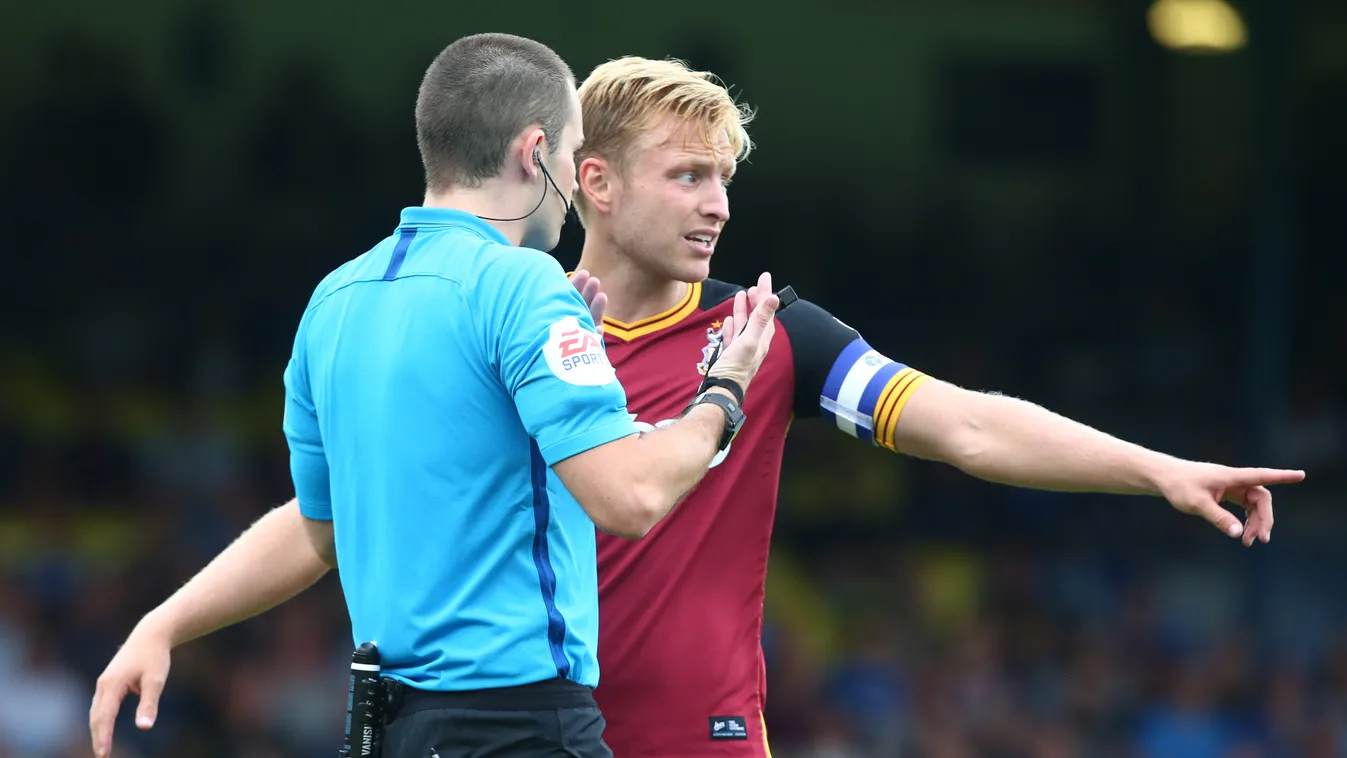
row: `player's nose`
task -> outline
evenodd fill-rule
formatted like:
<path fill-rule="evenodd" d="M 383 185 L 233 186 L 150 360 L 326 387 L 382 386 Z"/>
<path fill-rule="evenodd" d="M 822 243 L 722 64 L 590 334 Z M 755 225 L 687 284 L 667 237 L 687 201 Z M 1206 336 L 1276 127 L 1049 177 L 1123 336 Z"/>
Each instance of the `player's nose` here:
<path fill-rule="evenodd" d="M 700 211 L 703 216 L 724 223 L 729 220 L 730 215 L 727 189 L 719 183 L 708 183 L 709 188 L 703 197 Z"/>

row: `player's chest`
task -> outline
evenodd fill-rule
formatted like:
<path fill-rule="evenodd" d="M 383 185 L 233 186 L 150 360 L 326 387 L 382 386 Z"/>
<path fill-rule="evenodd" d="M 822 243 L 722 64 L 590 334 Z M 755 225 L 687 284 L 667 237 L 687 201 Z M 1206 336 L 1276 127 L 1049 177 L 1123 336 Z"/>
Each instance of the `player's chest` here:
<path fill-rule="evenodd" d="M 708 363 L 721 345 L 722 320 L 716 313 L 700 313 L 675 326 L 628 342 L 610 336 L 606 340 L 606 351 L 627 394 L 628 407 L 641 421 L 654 425 L 675 419 L 692 399 L 704 378 Z M 778 330 L 773 346 L 751 387 L 745 405 L 748 410 L 774 396 L 793 392 L 790 368 L 789 346 L 779 349 L 785 341 L 783 333 Z"/>

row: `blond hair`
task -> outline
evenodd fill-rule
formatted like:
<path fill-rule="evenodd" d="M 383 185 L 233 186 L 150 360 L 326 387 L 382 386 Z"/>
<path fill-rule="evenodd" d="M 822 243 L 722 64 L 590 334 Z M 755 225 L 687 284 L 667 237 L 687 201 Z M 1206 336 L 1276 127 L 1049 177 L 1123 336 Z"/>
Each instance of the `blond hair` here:
<path fill-rule="evenodd" d="M 668 115 L 680 116 L 694 129 L 707 147 L 714 150 L 722 135 L 727 136 L 736 162 L 746 159 L 754 146 L 745 128 L 755 115 L 748 106 L 737 103 L 722 82 L 712 73 L 693 70 L 680 60 L 655 60 L 629 56 L 609 61 L 596 67 L 578 89 L 583 118 L 584 143 L 577 158 L 578 163 L 589 157 L 601 156 L 621 167 L 635 143 Z M 585 203 L 583 192 L 576 192 L 576 207 L 583 212 Z"/>

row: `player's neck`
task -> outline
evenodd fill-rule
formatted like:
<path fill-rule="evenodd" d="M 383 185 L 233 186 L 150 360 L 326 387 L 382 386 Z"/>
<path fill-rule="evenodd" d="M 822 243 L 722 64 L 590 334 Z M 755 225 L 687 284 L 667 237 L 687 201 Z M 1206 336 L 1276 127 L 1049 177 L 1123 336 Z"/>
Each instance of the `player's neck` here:
<path fill-rule="evenodd" d="M 529 208 L 519 209 L 528 203 L 518 197 L 518 192 L 510 191 L 493 181 L 487 181 L 481 187 L 470 189 L 458 189 L 436 192 L 427 191 L 423 201 L 423 207 L 456 210 L 480 217 L 495 218 L 515 218 L 523 215 Z M 525 220 L 515 221 L 484 221 L 502 233 L 510 244 L 517 247 L 521 245 L 525 232 Z"/>
<path fill-rule="evenodd" d="M 602 291 L 608 296 L 605 318 L 622 323 L 633 323 L 669 310 L 677 306 L 686 296 L 689 284 L 662 276 L 653 275 L 635 265 L 629 257 L 620 254 L 612 247 L 598 240 L 595 235 L 588 235 L 576 270 L 583 270 L 600 279 Z"/>

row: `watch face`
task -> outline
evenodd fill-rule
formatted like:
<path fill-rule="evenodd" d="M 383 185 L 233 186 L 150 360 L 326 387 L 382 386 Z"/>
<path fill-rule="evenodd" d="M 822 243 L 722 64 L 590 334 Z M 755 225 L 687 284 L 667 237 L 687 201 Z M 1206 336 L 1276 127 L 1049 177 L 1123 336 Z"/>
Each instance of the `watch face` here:
<path fill-rule="evenodd" d="M 740 406 L 727 398 L 721 396 L 719 403 L 727 411 L 728 421 L 736 432 L 744 419 L 744 414 Z"/>
<path fill-rule="evenodd" d="M 744 421 L 744 414 L 741 408 L 735 405 L 730 414 L 731 419 L 736 428 Z"/>

